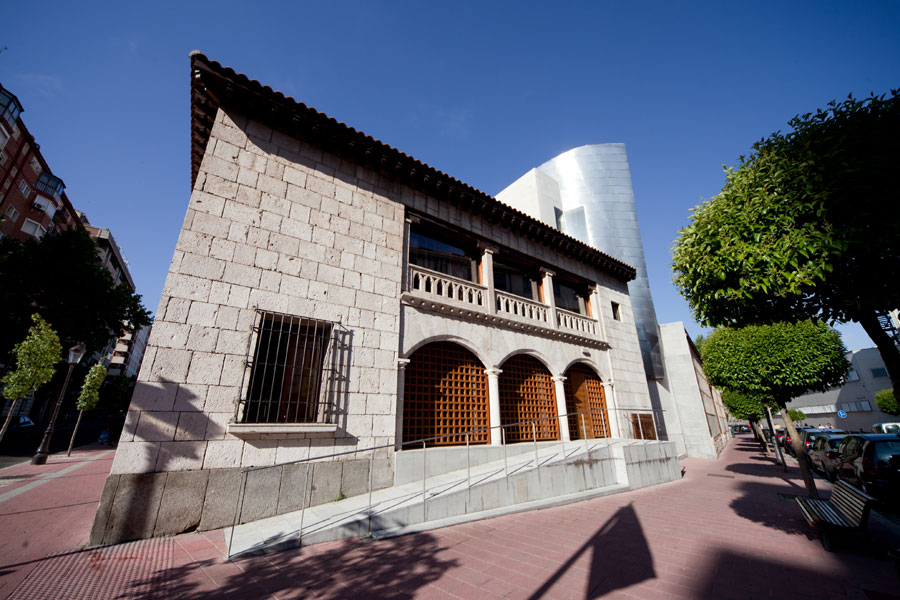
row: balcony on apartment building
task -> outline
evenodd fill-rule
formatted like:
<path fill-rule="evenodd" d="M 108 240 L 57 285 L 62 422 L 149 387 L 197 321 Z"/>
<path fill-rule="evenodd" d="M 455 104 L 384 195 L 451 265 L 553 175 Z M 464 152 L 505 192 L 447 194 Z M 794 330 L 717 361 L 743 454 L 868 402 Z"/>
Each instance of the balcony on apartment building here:
<path fill-rule="evenodd" d="M 457 232 L 447 231 L 437 224 L 416 220 L 410 223 L 407 268 L 401 300 L 407 304 L 468 319 L 602 347 L 607 345 L 602 325 L 596 315 L 599 304 L 595 284 L 513 251 L 484 244 Z"/>

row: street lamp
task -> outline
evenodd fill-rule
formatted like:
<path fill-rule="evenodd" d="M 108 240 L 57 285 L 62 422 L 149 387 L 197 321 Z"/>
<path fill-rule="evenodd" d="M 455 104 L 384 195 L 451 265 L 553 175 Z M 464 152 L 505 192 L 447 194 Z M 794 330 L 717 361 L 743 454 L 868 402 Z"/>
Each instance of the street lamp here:
<path fill-rule="evenodd" d="M 69 366 L 67 374 L 49 423 L 36 454 L 32 457 L 31 464 L 37 465 L 46 464 L 49 451 L 50 440 L 53 433 L 55 424 L 73 368 L 81 359 L 87 350 L 83 342 L 69 348 L 67 361 Z"/>

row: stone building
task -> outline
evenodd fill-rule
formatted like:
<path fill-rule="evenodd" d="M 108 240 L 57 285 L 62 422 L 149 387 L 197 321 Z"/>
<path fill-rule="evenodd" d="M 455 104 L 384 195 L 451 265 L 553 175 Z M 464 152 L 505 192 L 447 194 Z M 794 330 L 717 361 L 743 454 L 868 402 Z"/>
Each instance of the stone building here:
<path fill-rule="evenodd" d="M 635 269 L 389 146 L 194 52 L 191 59 L 192 192 L 115 460 L 94 522 L 93 544 L 231 525 L 243 467 L 279 465 L 308 457 L 328 456 L 311 471 L 311 505 L 363 492 L 367 476 L 375 488 L 393 486 L 399 459 L 422 446 L 470 445 L 485 451 L 503 444 L 591 438 L 655 438 L 655 425 L 627 286 Z M 272 469 L 274 479 L 246 481 L 245 503 L 272 501 L 271 513 L 298 507 L 293 471 Z M 379 450 L 360 458 L 355 452 L 374 447 Z"/>

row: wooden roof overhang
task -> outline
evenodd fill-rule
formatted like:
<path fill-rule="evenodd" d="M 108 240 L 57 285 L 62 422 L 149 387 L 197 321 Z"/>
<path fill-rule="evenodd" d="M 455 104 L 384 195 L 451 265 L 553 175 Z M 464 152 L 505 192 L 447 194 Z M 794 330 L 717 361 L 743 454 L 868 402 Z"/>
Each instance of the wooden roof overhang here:
<path fill-rule="evenodd" d="M 636 276 L 635 268 L 575 239 L 416 159 L 392 147 L 227 67 L 209 59 L 197 50 L 191 53 L 191 185 L 195 182 L 219 106 L 230 108 L 280 131 L 342 158 L 353 162 L 435 198 L 452 204 L 527 238 L 563 253 L 569 257 L 602 270 L 625 282 L 633 280 Z"/>

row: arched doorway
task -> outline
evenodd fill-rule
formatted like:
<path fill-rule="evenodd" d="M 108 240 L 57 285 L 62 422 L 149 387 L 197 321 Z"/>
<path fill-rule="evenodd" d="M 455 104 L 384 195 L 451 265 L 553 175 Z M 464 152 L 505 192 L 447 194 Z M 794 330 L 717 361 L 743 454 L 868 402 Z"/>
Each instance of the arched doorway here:
<path fill-rule="evenodd" d="M 416 440 L 489 427 L 489 411 L 487 393 L 487 377 L 484 372 L 484 366 L 473 353 L 458 345 L 450 342 L 435 342 L 424 346 L 412 354 L 405 370 L 403 407 L 403 444 Z M 465 444 L 465 435 L 457 435 L 426 442 L 430 446 Z M 490 433 L 487 429 L 470 435 L 469 441 L 473 444 L 489 443 Z"/>
<path fill-rule="evenodd" d="M 609 424 L 605 396 L 601 380 L 593 370 L 584 365 L 575 364 L 566 372 L 565 391 L 569 430 L 571 439 L 581 439 L 605 437 L 609 437 Z M 587 411 L 593 411 L 582 415 L 572 413 L 583 413 Z"/>
<path fill-rule="evenodd" d="M 512 426 L 504 428 L 507 443 L 532 440 L 536 434 L 536 440 L 559 440 L 559 430 L 557 413 L 553 382 L 550 373 L 543 364 L 531 356 L 523 355 L 516 355 L 507 360 L 501 367 L 502 372 L 499 378 L 501 423 Z M 534 423 L 534 432 L 531 423 L 520 422 L 542 419 Z"/>

